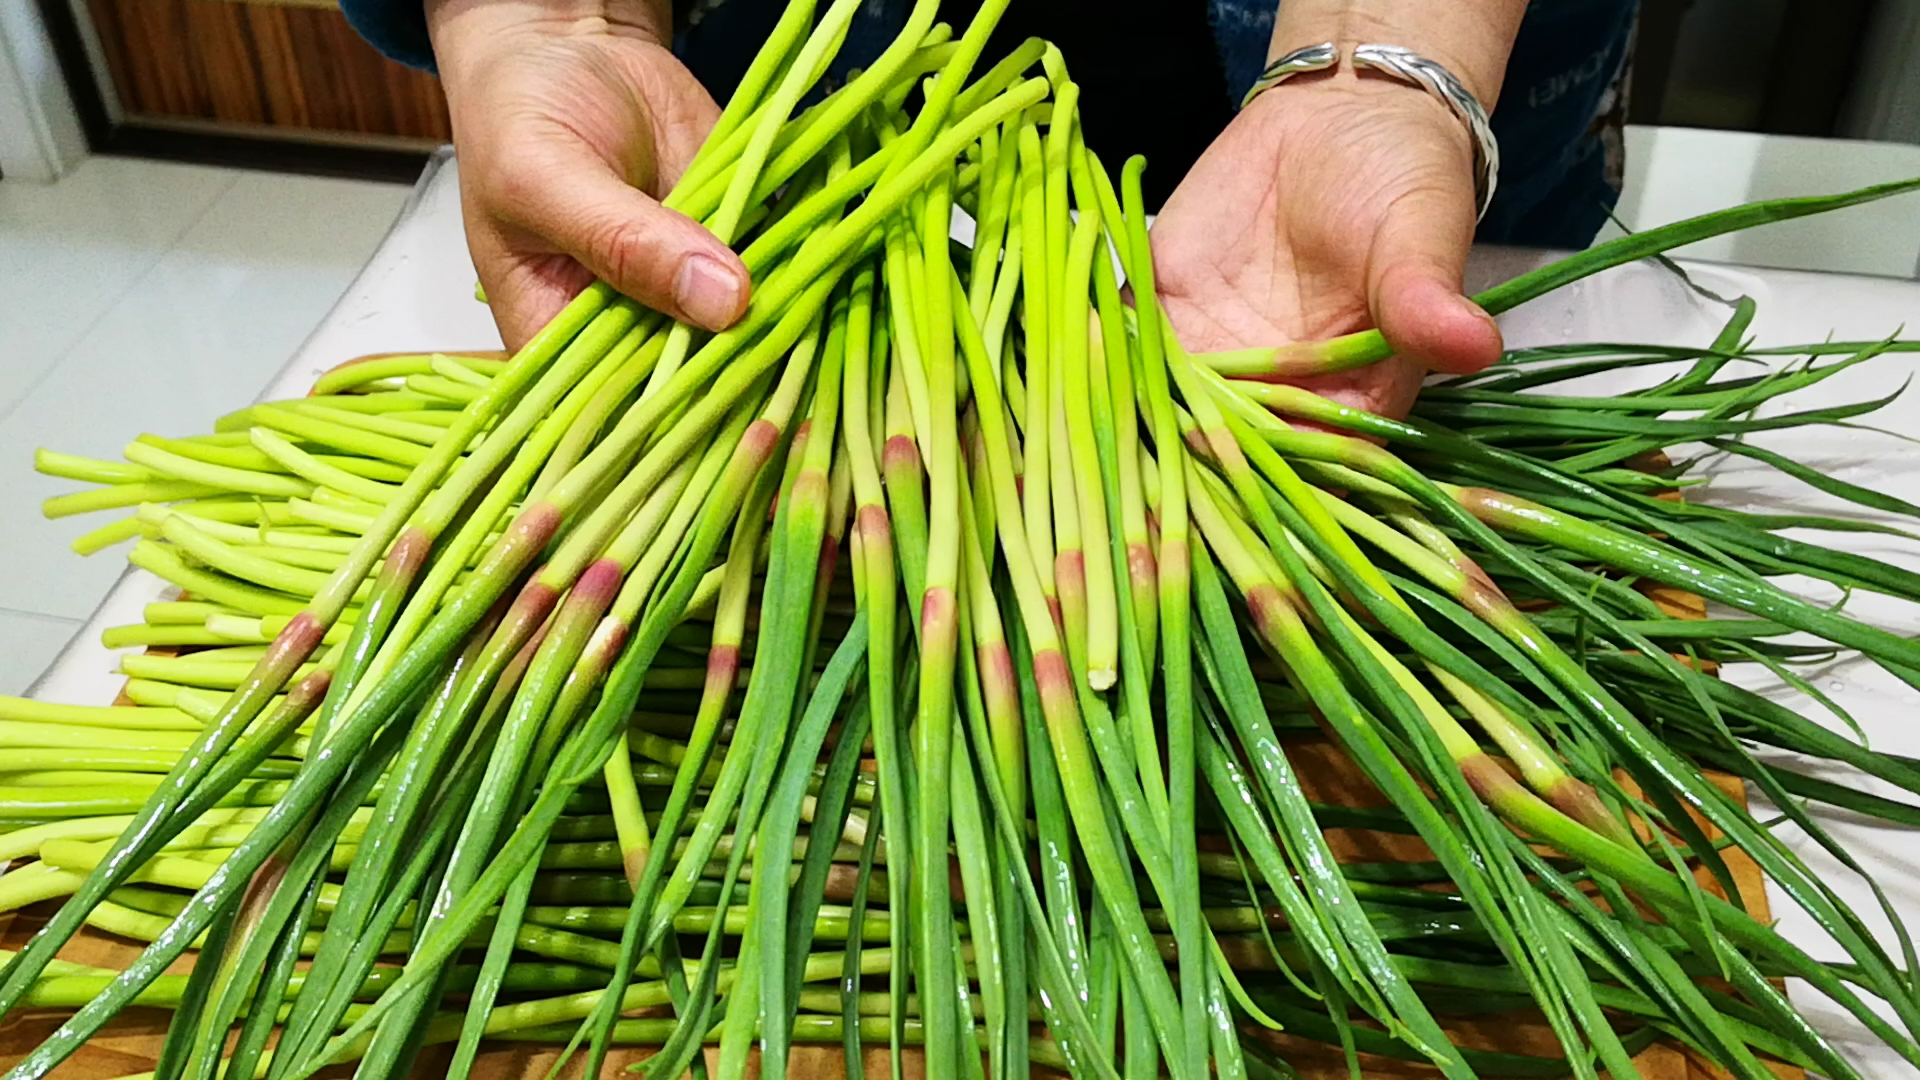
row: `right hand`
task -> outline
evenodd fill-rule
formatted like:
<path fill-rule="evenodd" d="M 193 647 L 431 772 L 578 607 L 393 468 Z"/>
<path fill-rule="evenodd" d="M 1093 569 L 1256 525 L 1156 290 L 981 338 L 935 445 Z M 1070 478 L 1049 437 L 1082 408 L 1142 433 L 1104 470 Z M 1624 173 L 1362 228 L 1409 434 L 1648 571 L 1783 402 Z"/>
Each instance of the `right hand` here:
<path fill-rule="evenodd" d="M 1377 325 L 1396 354 L 1364 368 L 1289 381 L 1358 408 L 1399 418 L 1408 414 L 1428 369 L 1465 374 L 1497 361 L 1503 344 L 1495 321 L 1461 294 L 1461 277 L 1476 223 L 1471 148 L 1465 128 L 1426 92 L 1383 79 L 1343 73 L 1301 77 L 1265 92 L 1243 109 L 1189 171 L 1157 217 L 1151 236 L 1161 303 L 1187 349 L 1205 351 L 1317 341 Z"/>
<path fill-rule="evenodd" d="M 663 4 L 645 0 L 427 0 L 427 15 L 459 153 L 463 209 L 471 255 L 505 344 L 517 350 L 595 277 L 672 318 L 717 331 L 737 321 L 747 306 L 750 279 L 738 256 L 702 225 L 658 203 L 684 171 L 720 113 L 712 98 L 669 50 L 670 18 Z"/>

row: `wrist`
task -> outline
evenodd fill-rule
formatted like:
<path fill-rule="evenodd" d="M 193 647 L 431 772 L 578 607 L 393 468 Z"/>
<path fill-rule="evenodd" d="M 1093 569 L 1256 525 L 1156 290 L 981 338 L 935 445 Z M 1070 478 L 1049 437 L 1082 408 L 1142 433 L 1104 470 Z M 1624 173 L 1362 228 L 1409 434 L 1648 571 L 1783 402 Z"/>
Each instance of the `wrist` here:
<path fill-rule="evenodd" d="M 599 34 L 634 38 L 671 48 L 672 20 L 670 0 L 424 0 L 427 26 L 444 80 L 454 85 L 462 81 L 462 72 L 490 56 L 524 47 L 531 37 L 573 37 Z"/>
<path fill-rule="evenodd" d="M 1405 47 L 1444 66 L 1491 112 L 1503 82 L 1507 60 L 1526 7 L 1526 0 L 1459 0 L 1446 4 L 1409 4 L 1387 0 L 1287 0 L 1279 5 L 1269 48 L 1269 60 L 1313 42 L 1332 42 L 1344 60 L 1356 45 L 1374 43 Z M 1343 77 L 1351 64 L 1342 63 Z"/>
<path fill-rule="evenodd" d="M 1299 138 L 1302 131 L 1312 132 L 1316 137 L 1333 138 L 1360 117 L 1393 117 L 1432 133 L 1433 138 L 1458 147 L 1463 161 L 1472 157 L 1471 136 L 1442 103 L 1431 95 L 1383 78 L 1356 78 L 1348 69 L 1351 65 L 1343 58 L 1339 71 L 1300 75 L 1255 96 L 1239 113 L 1259 129 Z"/>
<path fill-rule="evenodd" d="M 1296 77 L 1254 95 L 1233 121 L 1256 143 L 1283 148 L 1286 154 L 1362 160 L 1380 176 L 1404 176 L 1409 169 L 1422 175 L 1418 185 L 1457 192 L 1465 204 L 1483 214 L 1497 181 L 1498 149 L 1483 124 L 1477 127 L 1455 111 L 1443 97 L 1424 86 L 1411 86 L 1396 76 L 1358 78 L 1343 64 L 1340 72 Z"/>

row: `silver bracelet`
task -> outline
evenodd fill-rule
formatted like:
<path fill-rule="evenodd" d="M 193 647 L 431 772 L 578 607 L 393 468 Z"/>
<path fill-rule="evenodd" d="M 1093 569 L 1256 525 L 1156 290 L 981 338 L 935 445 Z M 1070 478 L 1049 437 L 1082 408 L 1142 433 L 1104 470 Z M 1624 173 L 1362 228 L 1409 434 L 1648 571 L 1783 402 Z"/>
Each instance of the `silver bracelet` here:
<path fill-rule="evenodd" d="M 1332 41 L 1297 49 L 1274 60 L 1264 69 L 1241 101 L 1240 107 L 1244 109 L 1257 95 L 1297 74 L 1331 68 L 1338 61 L 1338 51 Z"/>
<path fill-rule="evenodd" d="M 1383 44 L 1361 44 L 1352 51 L 1354 66 L 1374 70 L 1422 89 L 1440 99 L 1468 128 L 1474 147 L 1474 163 L 1477 215 L 1483 218 L 1496 190 L 1500 151 L 1484 108 L 1467 88 L 1442 65 L 1402 47 Z M 1275 59 L 1262 73 L 1240 103 L 1242 108 L 1263 92 L 1300 73 L 1330 69 L 1338 63 L 1338 48 L 1328 41 L 1295 50 Z"/>

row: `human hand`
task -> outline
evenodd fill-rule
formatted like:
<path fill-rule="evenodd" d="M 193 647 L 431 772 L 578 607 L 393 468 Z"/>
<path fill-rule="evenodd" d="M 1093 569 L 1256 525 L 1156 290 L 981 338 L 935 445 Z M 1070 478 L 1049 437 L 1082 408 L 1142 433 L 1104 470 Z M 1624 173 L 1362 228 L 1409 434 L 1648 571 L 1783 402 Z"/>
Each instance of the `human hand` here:
<path fill-rule="evenodd" d="M 644 0 L 428 0 L 427 14 L 459 153 L 463 211 L 471 255 L 506 345 L 516 350 L 594 278 L 674 318 L 718 331 L 737 320 L 748 305 L 748 274 L 737 256 L 700 224 L 658 203 L 683 172 L 720 113 L 712 98 L 669 50 L 670 17 L 662 4 Z"/>
<path fill-rule="evenodd" d="M 1461 294 L 1461 275 L 1476 223 L 1471 143 L 1462 123 L 1422 89 L 1345 70 L 1297 77 L 1256 97 L 1202 155 L 1161 210 L 1152 232 L 1157 284 L 1167 315 L 1187 349 L 1200 352 L 1314 341 L 1377 325 L 1397 354 L 1369 367 L 1293 381 L 1351 405 L 1398 417 L 1410 409 L 1426 371 L 1471 372 L 1494 362 L 1501 352 L 1501 337 L 1493 319 Z"/>

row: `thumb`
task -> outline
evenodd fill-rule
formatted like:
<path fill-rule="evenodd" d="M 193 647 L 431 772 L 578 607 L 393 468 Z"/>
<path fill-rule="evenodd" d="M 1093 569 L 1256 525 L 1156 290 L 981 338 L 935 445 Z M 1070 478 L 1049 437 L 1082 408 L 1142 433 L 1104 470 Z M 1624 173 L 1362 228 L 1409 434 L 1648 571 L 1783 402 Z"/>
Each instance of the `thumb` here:
<path fill-rule="evenodd" d="M 634 188 L 592 154 L 521 167 L 525 181 L 510 185 L 505 213 L 558 250 L 569 255 L 620 292 L 675 319 L 718 332 L 735 323 L 746 310 L 750 277 L 738 256 L 705 227 Z"/>
<path fill-rule="evenodd" d="M 1369 263 L 1368 301 L 1374 321 L 1396 353 L 1426 368 L 1449 373 L 1470 373 L 1498 361 L 1503 347 L 1500 332 L 1491 316 L 1462 294 L 1463 267 L 1473 234 L 1474 220 L 1471 204 L 1452 191 L 1416 191 L 1397 201 L 1376 235 Z"/>

